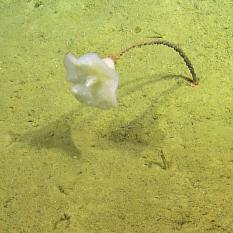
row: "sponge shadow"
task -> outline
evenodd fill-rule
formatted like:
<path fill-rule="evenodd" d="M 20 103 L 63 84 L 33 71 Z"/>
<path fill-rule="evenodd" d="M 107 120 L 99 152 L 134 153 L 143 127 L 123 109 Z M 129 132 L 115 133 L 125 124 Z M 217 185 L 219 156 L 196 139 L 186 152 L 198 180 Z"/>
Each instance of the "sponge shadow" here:
<path fill-rule="evenodd" d="M 50 123 L 38 130 L 28 132 L 22 135 L 13 133 L 11 133 L 11 137 L 13 142 L 19 142 L 26 143 L 32 146 L 37 148 L 39 150 L 42 148 L 53 149 L 57 149 L 64 152 L 70 156 L 72 157 L 79 158 L 81 157 L 81 152 L 76 146 L 73 141 L 71 137 L 71 130 L 70 125 L 66 122 L 70 122 L 70 120 L 69 120 L 73 114 L 72 112 L 63 116 L 59 119 Z"/>
<path fill-rule="evenodd" d="M 162 143 L 165 134 L 158 128 L 158 117 L 154 109 L 156 105 L 160 104 L 165 100 L 167 95 L 171 94 L 175 89 L 180 88 L 178 84 L 167 90 L 160 93 L 151 103 L 147 110 L 138 115 L 135 119 L 130 122 L 123 124 L 116 123 L 116 126 L 115 130 L 110 130 L 107 135 L 101 135 L 103 139 L 107 137 L 109 141 L 116 145 L 127 145 L 132 148 L 138 148 L 151 144 L 151 140 L 155 141 L 154 145 L 158 145 Z M 26 143 L 33 147 L 37 148 L 39 150 L 43 148 L 52 149 L 57 149 L 72 157 L 81 158 L 81 151 L 74 142 L 71 136 L 71 128 L 68 122 L 71 122 L 75 117 L 75 111 L 71 111 L 54 121 L 37 130 L 27 132 L 24 134 L 10 133 L 12 142 L 19 142 Z M 159 78 L 157 76 L 153 76 L 148 79 L 141 79 L 139 83 L 134 81 L 124 83 L 120 89 L 125 91 L 119 96 L 121 98 L 133 92 L 139 88 L 159 82 L 166 79 L 178 79 L 176 78 L 187 80 L 186 77 L 179 75 L 167 75 Z M 81 106 L 78 110 L 85 109 L 85 106 Z M 116 122 L 116 118 L 112 120 Z M 150 133 L 152 129 L 154 133 Z"/>
<path fill-rule="evenodd" d="M 149 146 L 153 146 L 155 148 L 160 148 L 163 143 L 165 137 L 165 133 L 159 128 L 159 116 L 156 111 L 157 107 L 160 105 L 180 87 L 180 85 L 173 85 L 173 86 L 163 91 L 160 91 L 157 96 L 152 99 L 150 104 L 147 109 L 136 116 L 133 120 L 123 123 L 116 123 L 112 122 L 115 126 L 115 130 L 110 130 L 106 136 L 108 137 L 109 141 L 119 148 L 122 147 L 123 151 L 128 149 L 139 152 L 144 150 L 142 149 Z M 133 86 L 126 83 L 123 87 L 124 91 L 121 96 L 121 98 L 139 89 L 148 85 L 154 84 L 164 80 L 175 79 L 179 78 L 178 83 L 182 79 L 187 80 L 187 78 L 183 76 L 179 75 L 167 75 L 162 77 L 156 76 L 149 79 L 144 79 L 139 83 L 129 83 L 134 85 Z M 131 104 L 136 104 L 135 102 Z"/>

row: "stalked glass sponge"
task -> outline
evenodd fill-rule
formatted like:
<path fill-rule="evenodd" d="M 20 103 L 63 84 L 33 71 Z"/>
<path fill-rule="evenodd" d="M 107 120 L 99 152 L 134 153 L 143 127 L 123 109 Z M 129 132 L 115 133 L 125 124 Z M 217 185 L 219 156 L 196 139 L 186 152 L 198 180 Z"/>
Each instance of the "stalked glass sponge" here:
<path fill-rule="evenodd" d="M 109 56 L 109 57 L 102 59 L 95 53 L 88 53 L 78 58 L 73 55 L 74 54 L 68 53 L 65 57 L 64 62 L 67 73 L 67 79 L 73 84 L 72 91 L 75 96 L 80 102 L 85 104 L 103 109 L 108 109 L 117 105 L 116 94 L 117 86 L 118 88 L 119 77 L 115 69 L 115 63 L 126 53 L 132 49 L 139 48 L 143 46 L 156 45 L 162 45 L 172 49 L 180 55 L 189 70 L 193 80 L 187 79 L 185 80 L 193 87 L 198 85 L 198 81 L 192 63 L 182 49 L 178 46 L 168 41 L 158 39 L 160 40 L 155 40 L 138 43 L 132 45 L 126 48 L 115 54 Z"/>
<path fill-rule="evenodd" d="M 117 105 L 116 92 L 118 85 L 119 77 L 115 69 L 114 61 L 110 58 L 106 58 L 102 59 L 95 53 L 88 53 L 78 58 L 70 53 L 65 56 L 64 62 L 67 73 L 67 80 L 73 84 L 72 88 L 72 92 L 77 99 L 82 103 L 91 106 L 97 107 L 103 109 L 108 109 Z"/>

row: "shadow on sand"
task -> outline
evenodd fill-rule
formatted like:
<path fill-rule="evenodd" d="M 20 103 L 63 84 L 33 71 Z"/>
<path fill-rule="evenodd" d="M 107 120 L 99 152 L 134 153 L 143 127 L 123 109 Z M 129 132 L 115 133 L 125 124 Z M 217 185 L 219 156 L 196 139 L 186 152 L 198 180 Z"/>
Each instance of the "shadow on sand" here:
<path fill-rule="evenodd" d="M 153 101 L 146 111 L 141 113 L 137 118 L 132 121 L 125 124 L 117 125 L 114 131 L 111 131 L 106 135 L 102 137 L 116 145 L 122 144 L 126 145 L 127 143 L 140 146 L 147 145 L 152 140 L 158 142 L 155 144 L 160 144 L 164 138 L 163 133 L 158 127 L 158 117 L 155 112 L 155 105 L 161 104 L 161 102 L 165 101 L 167 95 L 169 95 L 179 88 L 180 85 L 173 85 L 172 87 L 160 93 Z M 75 144 L 71 136 L 71 128 L 70 123 L 75 117 L 75 111 L 71 111 L 54 121 L 37 130 L 31 131 L 21 135 L 17 133 L 10 132 L 12 143 L 17 142 L 26 143 L 40 150 L 41 148 L 54 149 L 59 149 L 72 157 L 81 158 L 81 151 Z M 168 79 L 175 79 L 189 81 L 187 77 L 179 75 L 167 75 L 159 78 L 156 76 L 152 76 L 149 80 L 141 79 L 140 83 L 136 82 L 128 82 L 123 84 L 120 88 L 124 92 L 119 96 L 122 98 L 130 93 L 135 91 L 139 88 L 141 89 L 145 86 L 149 85 Z M 81 106 L 78 112 L 85 111 L 85 106 Z M 151 131 L 155 132 L 157 133 L 153 133 L 153 139 Z M 115 118 L 112 122 L 116 122 Z"/>

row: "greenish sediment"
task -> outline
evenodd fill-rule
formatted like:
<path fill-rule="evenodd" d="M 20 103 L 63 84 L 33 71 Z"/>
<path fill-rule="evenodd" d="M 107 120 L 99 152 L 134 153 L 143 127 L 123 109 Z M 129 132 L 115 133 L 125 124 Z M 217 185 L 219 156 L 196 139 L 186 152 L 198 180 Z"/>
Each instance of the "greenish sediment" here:
<path fill-rule="evenodd" d="M 105 0 L 88 1 L 40 0 L 0 1 L 0 48 L 1 53 L 0 68 L 0 232 L 7 233 L 31 232 L 94 233 L 110 233 L 199 232 L 233 232 L 233 193 L 232 189 L 233 175 L 233 76 L 232 44 L 233 6 L 230 0 L 216 1 L 128 0 L 109 1 Z M 117 69 L 120 75 L 120 85 L 117 93 L 119 106 L 108 111 L 104 111 L 84 106 L 78 103 L 70 91 L 70 85 L 66 82 L 63 61 L 64 55 L 70 51 L 78 56 L 88 52 L 97 52 L 102 56 L 114 53 L 130 45 L 153 37 L 166 39 L 179 45 L 187 54 L 194 66 L 200 85 L 192 88 L 184 82 L 183 76 L 190 77 L 189 72 L 178 55 L 167 48 L 158 46 L 138 48 L 127 53 L 117 64 Z M 167 164 L 166 170 L 160 153 L 163 153 Z"/>

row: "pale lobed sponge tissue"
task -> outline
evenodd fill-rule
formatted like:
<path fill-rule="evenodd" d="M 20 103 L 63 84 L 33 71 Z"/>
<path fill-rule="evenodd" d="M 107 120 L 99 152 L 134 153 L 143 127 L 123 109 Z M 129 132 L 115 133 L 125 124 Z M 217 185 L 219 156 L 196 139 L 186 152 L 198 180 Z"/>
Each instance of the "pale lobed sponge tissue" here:
<path fill-rule="evenodd" d="M 106 58 L 102 59 L 95 53 L 88 53 L 78 58 L 70 53 L 65 56 L 64 63 L 67 73 L 67 80 L 73 84 L 72 92 L 78 100 L 82 103 L 92 106 L 104 109 L 108 109 L 117 105 L 116 92 L 118 85 L 119 77 L 115 69 L 114 61 L 110 58 Z"/>

